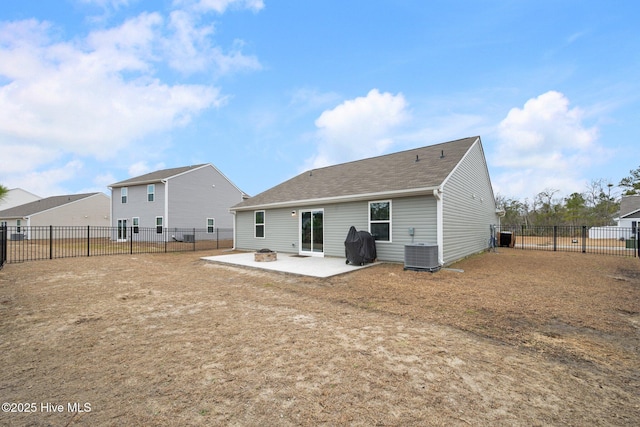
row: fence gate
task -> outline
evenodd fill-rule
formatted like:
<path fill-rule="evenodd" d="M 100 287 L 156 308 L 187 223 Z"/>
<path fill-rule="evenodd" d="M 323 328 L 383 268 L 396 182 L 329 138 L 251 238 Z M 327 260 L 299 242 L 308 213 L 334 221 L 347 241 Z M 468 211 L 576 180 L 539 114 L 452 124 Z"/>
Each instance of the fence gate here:
<path fill-rule="evenodd" d="M 1 227 L 0 225 L 0 269 L 3 267 L 7 259 L 7 227 L 6 225 L 2 225 Z"/>

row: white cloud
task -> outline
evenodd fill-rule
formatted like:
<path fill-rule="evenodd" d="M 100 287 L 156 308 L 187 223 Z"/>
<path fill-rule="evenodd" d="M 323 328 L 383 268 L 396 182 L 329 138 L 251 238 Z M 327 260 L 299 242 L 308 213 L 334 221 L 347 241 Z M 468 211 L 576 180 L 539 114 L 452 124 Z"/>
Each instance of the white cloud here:
<path fill-rule="evenodd" d="M 128 171 L 129 177 L 133 177 L 141 175 L 157 170 L 161 170 L 166 168 L 165 163 L 158 163 L 153 166 L 149 166 L 147 162 L 143 161 L 139 161 L 129 166 Z"/>
<path fill-rule="evenodd" d="M 33 171 L 25 173 L 19 176 L 18 182 L 14 183 L 11 187 L 19 187 L 38 195 L 45 197 L 56 195 L 66 194 L 67 192 L 59 184 L 63 182 L 74 178 L 83 168 L 83 163 L 73 159 L 62 166 L 42 171 Z M 97 192 L 102 190 L 93 190 Z"/>
<path fill-rule="evenodd" d="M 32 20 L 0 23 L 0 147 L 3 153 L 0 159 L 0 180 L 11 180 L 8 174 L 40 169 L 61 158 L 79 156 L 103 160 L 115 158 L 134 143 L 143 150 L 142 141 L 150 136 L 188 124 L 194 116 L 205 110 L 223 105 L 227 98 L 212 84 L 180 84 L 163 82 L 157 73 L 166 65 L 187 73 L 204 72 L 210 76 L 213 69 L 218 75 L 242 69 L 258 69 L 260 65 L 256 58 L 241 54 L 242 42 L 235 42 L 227 55 L 212 41 L 213 27 L 198 26 L 197 18 L 175 10 L 167 22 L 160 13 L 144 13 L 109 28 L 92 31 L 84 38 L 60 40 L 58 30 L 49 23 Z M 127 2 L 98 2 L 102 5 L 126 6 Z M 249 8 L 257 8 L 250 2 L 242 3 Z M 178 45 L 184 49 L 180 55 Z"/>
<path fill-rule="evenodd" d="M 491 158 L 492 165 L 509 170 L 494 178 L 494 185 L 498 188 L 498 192 L 506 196 L 533 196 L 547 188 L 556 189 L 568 194 L 575 191 L 583 191 L 586 180 L 581 174 L 584 169 L 596 162 L 602 151 L 597 144 L 598 133 L 595 127 L 589 128 L 584 125 L 585 112 L 579 108 L 569 108 L 569 100 L 560 92 L 550 91 L 526 102 L 522 108 L 512 108 L 498 126 L 498 142 Z"/>
<path fill-rule="evenodd" d="M 229 8 L 246 9 L 258 12 L 264 8 L 264 4 L 263 0 L 174 0 L 174 6 L 190 7 L 198 11 L 204 12 L 213 11 L 220 14 L 224 13 Z"/>
<path fill-rule="evenodd" d="M 333 109 L 324 111 L 315 122 L 317 129 L 316 134 L 318 142 L 317 152 L 305 162 L 307 167 L 315 168 L 346 161 L 379 155 L 386 151 L 394 142 L 392 131 L 408 120 L 407 102 L 402 94 L 380 93 L 377 89 L 373 89 L 366 96 L 345 101 Z"/>

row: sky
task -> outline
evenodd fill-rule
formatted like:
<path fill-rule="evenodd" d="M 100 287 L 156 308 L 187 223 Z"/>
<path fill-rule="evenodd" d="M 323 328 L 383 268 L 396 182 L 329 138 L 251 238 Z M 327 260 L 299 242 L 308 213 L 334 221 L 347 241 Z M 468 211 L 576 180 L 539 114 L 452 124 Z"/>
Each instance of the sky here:
<path fill-rule="evenodd" d="M 110 195 L 109 184 L 161 169 L 211 162 L 246 194 L 255 195 L 306 170 L 468 137 L 480 135 L 495 195 L 525 201 L 544 191 L 554 191 L 559 198 L 583 191 L 595 180 L 614 184 L 612 195 L 621 194 L 617 184 L 640 164 L 640 31 L 637 24 L 640 3 L 635 0 L 599 1 L 579 0 L 174 0 L 4 0 L 0 9 L 0 183 L 8 188 L 21 188 L 42 197 L 100 191 Z"/>

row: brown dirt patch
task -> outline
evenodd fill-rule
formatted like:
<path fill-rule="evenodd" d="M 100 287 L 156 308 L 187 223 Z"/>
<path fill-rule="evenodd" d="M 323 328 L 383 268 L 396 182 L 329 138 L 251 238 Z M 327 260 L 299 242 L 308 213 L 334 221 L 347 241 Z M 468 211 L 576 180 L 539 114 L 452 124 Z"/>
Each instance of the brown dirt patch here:
<path fill-rule="evenodd" d="M 36 409 L 28 413 L 0 412 L 1 425 L 182 425 L 637 425 L 640 420 L 640 268 L 638 259 L 500 248 L 499 252 L 474 256 L 452 266 L 465 272 L 443 270 L 434 274 L 404 271 L 401 265 L 385 264 L 329 279 L 315 279 L 206 263 L 198 257 L 212 255 L 212 251 L 64 259 L 7 265 L 0 272 L 0 322 L 1 401 L 17 403 L 13 409 Z"/>

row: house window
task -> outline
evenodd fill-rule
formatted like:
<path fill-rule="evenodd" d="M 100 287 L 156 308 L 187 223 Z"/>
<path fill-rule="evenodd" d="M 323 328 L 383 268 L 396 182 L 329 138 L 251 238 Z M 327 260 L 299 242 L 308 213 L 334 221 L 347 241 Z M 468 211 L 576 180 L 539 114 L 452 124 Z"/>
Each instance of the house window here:
<path fill-rule="evenodd" d="M 19 219 L 17 220 L 16 221 L 16 233 L 20 233 L 21 231 L 21 220 Z"/>
<path fill-rule="evenodd" d="M 254 213 L 255 235 L 256 238 L 264 238 L 265 236 L 265 211 L 255 211 Z"/>
<path fill-rule="evenodd" d="M 134 234 L 138 234 L 139 232 L 139 217 L 133 217 L 132 220 L 133 232 Z"/>
<path fill-rule="evenodd" d="M 391 242 L 391 201 L 376 201 L 374 202 L 369 202 L 369 231 L 376 241 L 387 242 Z"/>
<path fill-rule="evenodd" d="M 207 233 L 214 233 L 215 231 L 215 219 L 213 218 L 207 218 Z"/>
<path fill-rule="evenodd" d="M 156 225 L 156 232 L 159 234 L 163 233 L 163 217 L 159 216 L 160 217 L 156 217 L 155 221 Z"/>
<path fill-rule="evenodd" d="M 154 201 L 155 191 L 155 184 L 149 184 L 147 187 L 147 200 L 148 202 L 152 202 Z"/>
<path fill-rule="evenodd" d="M 123 187 L 122 189 L 121 187 L 121 202 L 122 204 L 126 204 L 127 203 L 127 199 L 128 189 L 127 187 Z"/>

